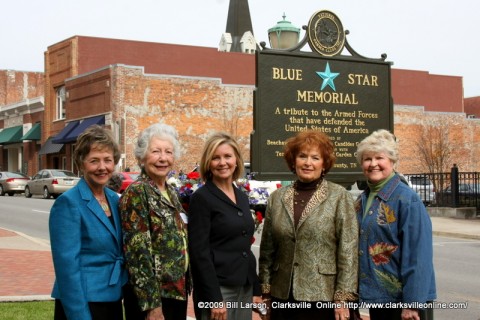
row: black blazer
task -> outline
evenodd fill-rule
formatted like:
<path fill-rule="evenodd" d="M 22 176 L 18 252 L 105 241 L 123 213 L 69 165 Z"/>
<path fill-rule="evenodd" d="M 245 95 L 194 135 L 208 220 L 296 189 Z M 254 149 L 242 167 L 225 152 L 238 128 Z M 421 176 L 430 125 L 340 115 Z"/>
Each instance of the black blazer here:
<path fill-rule="evenodd" d="M 207 181 L 205 185 L 197 190 L 190 199 L 188 231 L 189 235 L 189 248 L 192 270 L 194 294 L 197 301 L 212 302 L 218 302 L 223 301 L 220 286 L 242 286 L 251 283 L 254 287 L 254 295 L 260 295 L 260 288 L 256 270 L 256 259 L 251 250 L 252 239 L 254 232 L 254 221 L 250 211 L 248 198 L 239 188 L 234 187 L 237 204 L 233 202 L 211 181 Z"/>

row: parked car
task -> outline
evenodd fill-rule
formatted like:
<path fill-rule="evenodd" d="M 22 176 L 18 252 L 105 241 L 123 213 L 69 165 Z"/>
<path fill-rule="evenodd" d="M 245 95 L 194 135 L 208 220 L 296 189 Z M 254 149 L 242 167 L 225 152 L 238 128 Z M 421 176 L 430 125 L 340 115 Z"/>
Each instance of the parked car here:
<path fill-rule="evenodd" d="M 44 199 L 49 199 L 50 197 L 57 198 L 59 195 L 75 186 L 78 182 L 81 179 L 72 172 L 67 170 L 49 169 L 43 169 L 38 172 L 27 184 L 25 187 L 25 197 L 29 198 L 37 194 L 42 195 Z"/>
<path fill-rule="evenodd" d="M 462 205 L 467 205 L 476 206 L 476 204 L 479 200 L 480 196 L 480 184 L 466 183 L 459 183 L 459 203 Z M 442 192 L 439 192 L 437 196 L 441 199 L 443 203 L 451 204 L 453 200 L 452 197 L 452 191 L 451 186 L 447 186 Z"/>
<path fill-rule="evenodd" d="M 433 184 L 431 180 L 427 176 L 423 175 L 406 175 L 407 182 L 411 185 L 412 189 L 416 191 L 425 205 L 429 205 L 435 202 L 435 189 Z"/>
<path fill-rule="evenodd" d="M 3 195 L 7 194 L 12 197 L 15 193 L 23 193 L 25 189 L 26 184 L 30 179 L 29 177 L 23 174 L 14 172 L 8 172 L 4 171 L 0 173 L 0 196 L 5 196 Z"/>
<path fill-rule="evenodd" d="M 126 188 L 134 181 L 135 181 L 140 174 L 140 172 L 118 172 L 121 174 L 122 178 L 122 183 L 119 193 L 123 193 Z"/>

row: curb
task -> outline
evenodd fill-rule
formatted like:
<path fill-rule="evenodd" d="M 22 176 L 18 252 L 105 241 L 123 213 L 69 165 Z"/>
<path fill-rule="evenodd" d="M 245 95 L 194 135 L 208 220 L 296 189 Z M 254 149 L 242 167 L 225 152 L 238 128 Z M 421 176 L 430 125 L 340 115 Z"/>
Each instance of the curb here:
<path fill-rule="evenodd" d="M 475 235 L 458 233 L 441 231 L 433 231 L 433 235 L 447 237 L 459 238 L 463 239 L 480 240 L 480 235 Z"/>
<path fill-rule="evenodd" d="M 21 232 L 5 228 L 2 227 L 1 229 L 15 234 L 42 247 L 45 247 L 47 250 L 48 251 L 51 249 L 50 242 L 51 241 L 47 240 L 30 236 Z M 24 250 L 20 248 L 19 248 L 19 250 Z"/>
<path fill-rule="evenodd" d="M 28 296 L 0 296 L 0 302 L 23 302 L 42 301 L 49 301 L 49 300 L 53 301 L 53 298 L 49 295 L 32 295 Z"/>

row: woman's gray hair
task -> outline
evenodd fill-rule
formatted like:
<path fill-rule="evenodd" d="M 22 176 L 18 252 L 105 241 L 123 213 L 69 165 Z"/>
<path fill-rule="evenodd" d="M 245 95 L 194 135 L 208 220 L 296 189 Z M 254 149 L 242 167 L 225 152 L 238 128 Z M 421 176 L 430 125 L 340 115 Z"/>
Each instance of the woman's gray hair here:
<path fill-rule="evenodd" d="M 376 131 L 375 131 L 360 142 L 357 147 L 356 157 L 358 161 L 361 165 L 363 156 L 366 153 L 382 153 L 386 154 L 391 161 L 395 164 L 398 160 L 398 145 L 395 136 L 387 130 L 381 129 Z"/>
<path fill-rule="evenodd" d="M 150 126 L 141 132 L 138 137 L 134 152 L 135 156 L 138 161 L 143 160 L 145 156 L 150 145 L 151 139 L 154 137 L 163 140 L 169 141 L 172 143 L 174 151 L 174 157 L 179 159 L 180 153 L 180 145 L 178 139 L 178 134 L 175 128 L 169 125 L 165 124 L 158 123 Z"/>

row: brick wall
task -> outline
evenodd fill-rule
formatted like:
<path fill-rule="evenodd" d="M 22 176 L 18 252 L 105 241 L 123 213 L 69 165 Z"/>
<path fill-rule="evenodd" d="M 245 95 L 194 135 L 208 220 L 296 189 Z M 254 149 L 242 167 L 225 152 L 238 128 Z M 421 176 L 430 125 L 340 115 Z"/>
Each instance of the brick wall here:
<path fill-rule="evenodd" d="M 394 106 L 394 126 L 395 134 L 399 141 L 400 155 L 400 159 L 398 165 L 398 170 L 403 173 L 416 173 L 427 172 L 424 161 L 419 156 L 417 146 L 423 127 L 431 123 L 439 124 L 448 134 L 448 143 L 452 149 L 451 161 L 450 166 L 456 163 L 461 171 L 480 171 L 480 164 L 478 160 L 478 155 L 480 151 L 480 119 L 468 119 L 464 113 L 442 112 L 426 112 L 423 107 L 403 106 Z"/>
<path fill-rule="evenodd" d="M 43 96 L 44 90 L 43 83 L 44 85 L 44 74 L 40 72 L 28 72 L 9 70 L 0 70 L 0 106 L 3 106 L 17 103 L 24 100 Z"/>
<path fill-rule="evenodd" d="M 213 131 L 226 131 L 236 137 L 242 149 L 245 160 L 249 161 L 249 136 L 253 126 L 252 112 L 253 106 L 253 86 L 241 86 L 223 85 L 219 80 L 203 78 L 162 77 L 162 76 L 143 75 L 143 70 L 139 68 L 131 68 L 117 66 L 114 73 L 113 84 L 114 91 L 112 99 L 115 105 L 113 119 L 124 124 L 123 136 L 119 140 L 126 143 L 123 152 L 126 156 L 126 167 L 135 168 L 136 164 L 133 154 L 134 144 L 140 132 L 153 123 L 161 122 L 174 126 L 179 133 L 179 139 L 183 148 L 181 158 L 177 160 L 177 170 L 182 169 L 187 172 L 192 169 L 195 163 L 199 162 L 203 143 Z"/>
<path fill-rule="evenodd" d="M 142 68 L 116 66 L 113 73 L 112 84 L 112 102 L 115 106 L 112 117 L 118 123 L 124 123 L 123 135 L 119 138 L 124 147 L 122 151 L 126 157 L 126 166 L 135 169 L 136 163 L 133 154 L 134 144 L 139 133 L 149 125 L 158 122 L 170 124 L 178 130 L 183 151 L 182 157 L 177 160 L 177 170 L 182 169 L 187 172 L 199 161 L 203 144 L 209 134 L 216 130 L 226 131 L 233 134 L 238 140 L 242 148 L 245 159 L 249 160 L 250 154 L 249 143 L 250 134 L 253 128 L 253 86 L 223 85 L 220 80 L 201 78 L 186 78 L 169 76 L 145 75 Z M 449 132 L 449 143 L 454 146 L 452 161 L 465 171 L 480 171 L 480 165 L 476 159 L 480 144 L 480 119 L 467 119 L 464 113 L 429 112 L 423 107 L 395 105 L 394 110 L 394 130 L 400 144 L 400 160 L 398 164 L 398 170 L 403 173 L 414 173 L 427 172 L 424 162 L 418 156 L 416 145 L 423 126 L 434 121 L 440 121 L 446 124 L 446 128 Z"/>

